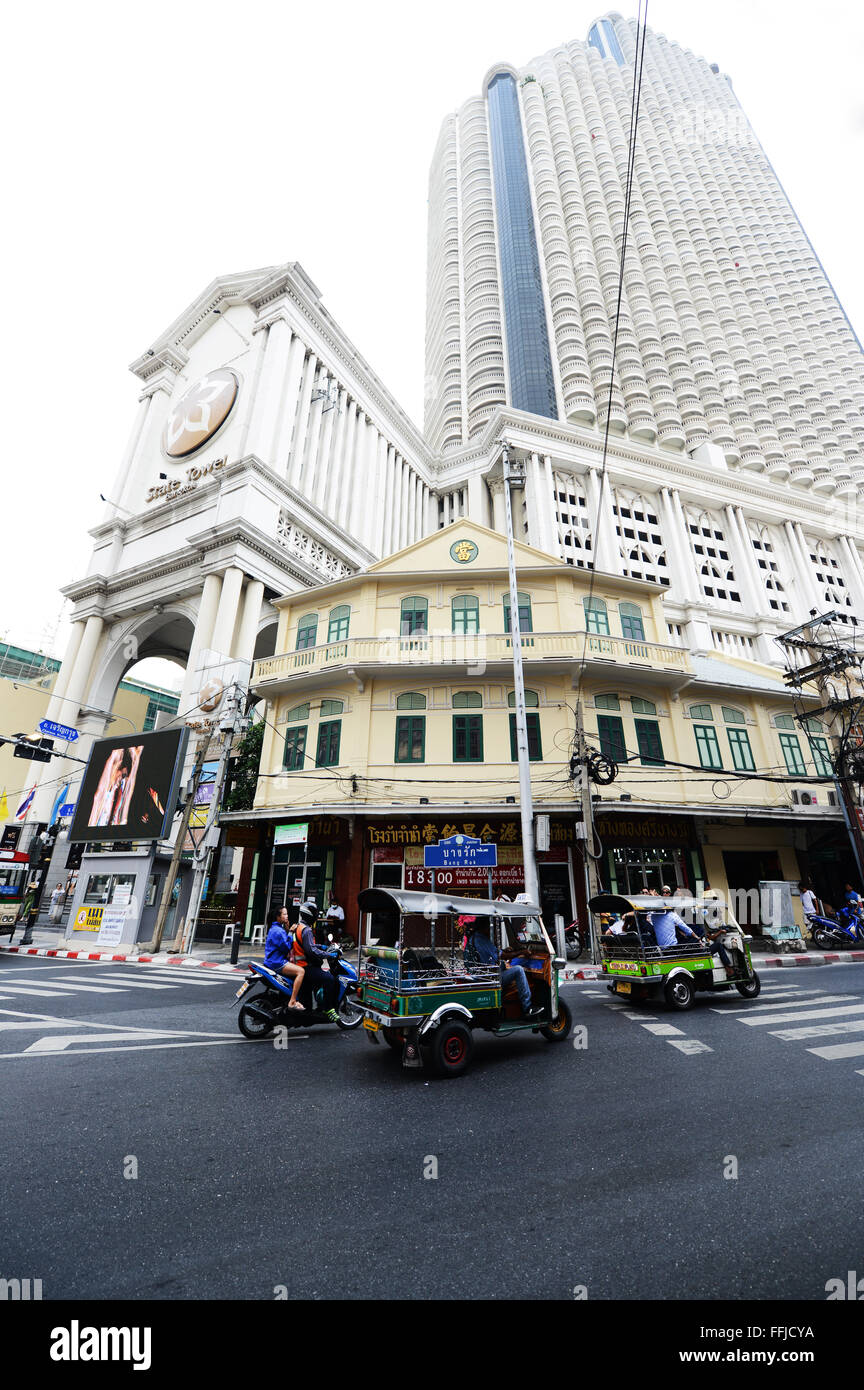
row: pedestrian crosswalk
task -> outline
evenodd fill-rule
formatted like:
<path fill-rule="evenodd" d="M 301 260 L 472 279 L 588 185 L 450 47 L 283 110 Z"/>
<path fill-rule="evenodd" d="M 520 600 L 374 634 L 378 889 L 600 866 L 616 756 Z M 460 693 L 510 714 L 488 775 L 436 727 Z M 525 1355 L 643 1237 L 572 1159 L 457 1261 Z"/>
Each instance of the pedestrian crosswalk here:
<path fill-rule="evenodd" d="M 800 989 L 795 986 L 763 990 L 758 1002 L 743 1005 L 741 1001 L 729 997 L 712 1006 L 712 1011 L 751 1028 L 765 1028 L 769 1036 L 788 1044 L 811 1043 L 826 1039 L 817 1045 L 805 1047 L 807 1052 L 824 1061 L 841 1061 L 854 1058 L 864 1058 L 864 1037 L 851 1035 L 864 1033 L 864 998 L 861 994 L 833 993 L 826 989 Z M 845 1038 L 845 1041 L 828 1042 L 829 1038 Z M 857 1073 L 864 1076 L 863 1069 Z"/>
<path fill-rule="evenodd" d="M 0 975 L 0 1000 L 70 998 L 76 995 L 133 993 L 137 991 L 153 994 L 190 986 L 199 990 L 224 990 L 226 983 L 237 987 L 237 975 L 229 972 L 215 973 L 200 968 L 135 966 L 125 967 L 106 963 L 101 969 L 96 965 L 89 967 L 52 966 L 23 971 L 16 968 Z"/>

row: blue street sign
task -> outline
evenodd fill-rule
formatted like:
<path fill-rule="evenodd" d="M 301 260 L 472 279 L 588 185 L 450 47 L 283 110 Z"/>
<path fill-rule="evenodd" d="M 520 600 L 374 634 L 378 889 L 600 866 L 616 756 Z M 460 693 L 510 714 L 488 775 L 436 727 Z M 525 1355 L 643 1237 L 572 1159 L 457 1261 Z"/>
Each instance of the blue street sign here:
<path fill-rule="evenodd" d="M 39 728 L 42 733 L 53 736 L 59 739 L 69 742 L 74 742 L 79 738 L 79 734 L 77 730 L 73 728 L 61 725 L 53 721 L 48 720 L 44 720 L 39 723 Z"/>
<path fill-rule="evenodd" d="M 484 843 L 480 839 L 463 835 L 455 835 L 441 840 L 437 844 L 424 847 L 424 867 L 431 868 L 474 867 L 497 867 L 497 845 Z"/>
<path fill-rule="evenodd" d="M 74 815 L 75 807 L 75 803 L 66 803 L 60 807 L 58 815 L 62 818 L 72 817 Z"/>

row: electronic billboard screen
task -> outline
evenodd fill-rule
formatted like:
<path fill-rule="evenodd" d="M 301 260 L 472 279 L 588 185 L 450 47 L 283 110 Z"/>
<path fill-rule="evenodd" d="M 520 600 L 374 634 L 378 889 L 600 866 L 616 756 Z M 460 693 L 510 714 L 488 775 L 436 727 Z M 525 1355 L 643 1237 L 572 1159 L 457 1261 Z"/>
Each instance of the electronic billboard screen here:
<path fill-rule="evenodd" d="M 71 842 L 151 840 L 167 837 L 174 816 L 189 731 L 184 728 L 106 738 L 94 743 L 77 798 L 75 813 L 69 836 Z"/>

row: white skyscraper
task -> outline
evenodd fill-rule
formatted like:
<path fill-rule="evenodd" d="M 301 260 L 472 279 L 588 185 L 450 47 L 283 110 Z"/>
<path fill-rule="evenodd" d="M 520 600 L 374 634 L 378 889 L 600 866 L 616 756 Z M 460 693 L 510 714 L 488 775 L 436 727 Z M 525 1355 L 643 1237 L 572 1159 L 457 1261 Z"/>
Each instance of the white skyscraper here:
<path fill-rule="evenodd" d="M 570 42 L 518 68 L 496 64 L 475 96 L 444 121 L 431 170 L 429 211 L 426 436 L 444 477 L 459 481 L 482 473 L 495 504 L 495 476 L 479 463 L 503 429 L 530 454 L 524 510 L 527 539 L 573 562 L 668 583 L 670 635 L 688 645 L 777 660 L 770 636 L 817 609 L 836 608 L 851 622 L 864 610 L 864 527 L 856 502 L 864 484 L 864 356 L 827 277 L 730 85 L 716 67 L 648 30 L 645 49 L 614 378 L 610 387 L 622 244 L 637 31 L 635 23 L 613 13 L 592 26 L 587 42 Z M 609 446 L 605 478 L 598 470 L 608 414 Z"/>

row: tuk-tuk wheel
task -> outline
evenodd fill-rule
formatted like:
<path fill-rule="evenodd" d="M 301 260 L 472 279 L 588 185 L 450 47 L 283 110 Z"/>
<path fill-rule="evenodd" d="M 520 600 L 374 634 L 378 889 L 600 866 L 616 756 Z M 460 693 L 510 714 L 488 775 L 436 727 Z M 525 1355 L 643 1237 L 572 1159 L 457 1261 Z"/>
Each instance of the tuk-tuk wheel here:
<path fill-rule="evenodd" d="M 565 1040 L 571 1031 L 572 1023 L 572 1014 L 568 1004 L 559 998 L 557 1018 L 540 1030 L 544 1038 L 552 1042 Z"/>
<path fill-rule="evenodd" d="M 667 1005 L 674 1010 L 683 1011 L 690 1009 L 693 1005 L 695 997 L 695 991 L 691 980 L 685 975 L 676 975 L 665 984 L 664 995 Z"/>
<path fill-rule="evenodd" d="M 735 986 L 740 995 L 745 998 L 755 998 L 761 993 L 761 982 L 758 976 L 754 970 L 750 979 L 736 982 Z"/>
<path fill-rule="evenodd" d="M 430 1049 L 433 1070 L 440 1076 L 451 1077 L 462 1074 L 467 1068 L 473 1049 L 473 1038 L 470 1028 L 460 1020 L 444 1021 L 436 1030 Z"/>

